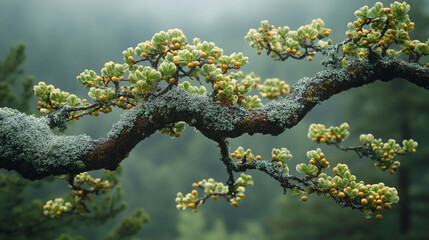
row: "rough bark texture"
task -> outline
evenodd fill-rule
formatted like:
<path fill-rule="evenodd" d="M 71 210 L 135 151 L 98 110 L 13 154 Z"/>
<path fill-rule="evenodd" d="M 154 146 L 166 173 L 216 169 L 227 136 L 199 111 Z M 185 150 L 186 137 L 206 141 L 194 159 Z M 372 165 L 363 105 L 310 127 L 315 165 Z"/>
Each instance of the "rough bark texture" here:
<path fill-rule="evenodd" d="M 257 133 L 277 135 L 299 123 L 302 118 L 317 104 L 338 93 L 373 82 L 377 80 L 389 81 L 395 78 L 401 78 L 429 90 L 429 69 L 421 66 L 398 59 L 386 58 L 376 58 L 376 59 L 352 62 L 348 68 L 329 68 L 319 73 L 314 77 L 301 79 L 291 87 L 291 95 L 282 101 L 272 102 L 257 110 L 250 111 L 237 106 L 224 106 L 216 103 L 208 96 L 190 94 L 179 88 L 175 87 L 163 95 L 149 98 L 134 108 L 123 114 L 120 119 L 112 128 L 107 137 L 95 140 L 85 135 L 73 136 L 58 136 L 53 134 L 46 118 L 35 118 L 7 108 L 0 108 L 0 168 L 18 171 L 26 178 L 34 180 L 49 176 L 80 172 L 104 168 L 109 169 L 115 169 L 134 147 L 138 143 L 162 128 L 167 124 L 179 121 L 184 121 L 195 127 L 207 137 L 215 141 L 219 139 L 234 138 L 246 133 L 251 134 Z"/>

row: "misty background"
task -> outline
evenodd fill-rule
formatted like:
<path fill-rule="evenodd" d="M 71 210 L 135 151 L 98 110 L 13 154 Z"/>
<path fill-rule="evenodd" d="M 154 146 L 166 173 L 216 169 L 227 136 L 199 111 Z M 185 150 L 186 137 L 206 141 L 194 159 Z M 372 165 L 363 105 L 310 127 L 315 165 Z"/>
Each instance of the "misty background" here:
<path fill-rule="evenodd" d="M 194 37 L 213 42 L 228 55 L 234 52 L 240 52 L 249 57 L 249 63 L 241 69 L 244 73 L 254 72 L 264 79 L 277 77 L 291 85 L 304 76 L 312 76 L 324 68 L 319 64 L 323 57 L 316 55 L 312 62 L 291 60 L 276 62 L 263 54 L 259 57 L 243 38 L 250 28 L 258 28 L 261 20 L 267 20 L 276 26 L 289 26 L 292 30 L 310 23 L 312 19 L 321 18 L 332 31 L 330 38 L 336 43 L 344 39 L 347 23 L 356 19 L 353 12 L 365 4 L 372 6 L 376 1 L 309 0 L 293 1 L 256 1 L 252 0 L 226 1 L 109 1 L 1 0 L 0 5 L 0 57 L 4 56 L 10 47 L 22 42 L 26 44 L 25 72 L 35 77 L 35 83 L 42 81 L 86 99 L 87 91 L 75 78 L 87 68 L 99 73 L 105 62 L 112 61 L 119 63 L 123 61 L 122 51 L 152 38 L 153 34 L 173 28 L 180 28 L 190 42 Z M 189 192 L 193 182 L 212 177 L 219 181 L 226 181 L 226 175 L 223 164 L 218 160 L 219 152 L 215 143 L 188 127 L 177 140 L 158 133 L 140 143 L 122 163 L 121 185 L 128 208 L 117 216 L 98 228 L 82 227 L 66 230 L 72 235 L 81 235 L 89 239 L 95 239 L 136 208 L 144 208 L 151 219 L 134 239 L 299 239 L 309 238 L 355 239 L 420 238 L 427 235 L 423 229 L 429 222 L 429 212 L 423 202 L 428 201 L 429 165 L 423 161 L 408 166 L 407 194 L 416 194 L 416 199 L 409 197 L 409 228 L 404 232 L 400 230 L 401 216 L 397 206 L 385 213 L 382 221 L 368 220 L 358 210 L 342 209 L 331 200 L 311 195 L 306 203 L 291 194 L 283 195 L 279 184 L 265 175 L 250 171 L 256 185 L 246 188 L 246 196 L 239 208 L 232 207 L 226 200 L 207 201 L 197 214 L 176 210 L 174 199 L 177 192 Z M 329 126 L 349 122 L 351 135 L 344 145 L 357 145 L 360 133 L 374 133 L 376 137 L 402 139 L 400 125 L 410 122 L 411 137 L 420 143 L 414 156 L 399 157 L 401 161 L 424 159 L 429 155 L 423 150 L 429 145 L 426 110 L 422 107 L 409 115 L 404 109 L 413 109 L 420 101 L 402 105 L 396 103 L 396 97 L 413 96 L 428 103 L 429 93 L 400 80 L 396 80 L 391 84 L 397 87 L 390 91 L 386 88 L 390 83 L 378 83 L 339 94 L 317 106 L 295 127 L 278 136 L 248 135 L 229 140 L 231 151 L 241 146 L 265 157 L 270 156 L 272 148 L 287 147 L 295 157 L 288 164 L 293 174 L 297 163 L 307 161 L 306 151 L 321 147 L 332 167 L 339 162 L 348 163 L 353 174 L 366 183 L 384 182 L 395 188 L 402 184 L 399 176 L 377 171 L 369 159 L 360 159 L 353 153 L 342 153 L 330 146 L 313 144 L 307 137 L 307 129 L 311 123 L 321 123 Z M 75 135 L 85 133 L 94 138 L 104 137 L 120 116 L 122 110 L 116 109 L 112 113 L 95 117 L 87 117 L 69 124 L 66 134 Z M 411 20 L 416 22 L 415 38 L 426 41 L 428 33 L 428 1 L 408 1 L 412 8 Z M 66 193 L 68 189 L 64 181 L 59 180 L 38 191 L 29 191 L 30 196 L 45 199 Z M 31 105 L 35 109 L 37 102 L 35 98 Z M 394 1 L 382 1 L 386 6 Z M 379 99 L 370 100 L 375 94 Z"/>

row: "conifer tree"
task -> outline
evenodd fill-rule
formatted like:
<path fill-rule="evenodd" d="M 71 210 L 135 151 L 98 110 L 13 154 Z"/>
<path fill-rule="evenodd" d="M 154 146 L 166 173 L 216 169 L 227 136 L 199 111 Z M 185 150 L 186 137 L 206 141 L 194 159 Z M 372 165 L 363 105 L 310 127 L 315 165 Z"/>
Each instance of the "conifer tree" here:
<path fill-rule="evenodd" d="M 110 183 L 91 179 L 81 172 L 99 169 L 115 170 L 136 145 L 158 131 L 178 139 L 186 125 L 194 127 L 202 134 L 219 145 L 221 162 L 225 165 L 227 177 L 224 182 L 209 178 L 193 183 L 194 190 L 187 194 L 177 193 L 177 209 L 191 209 L 195 212 L 208 199 L 224 198 L 235 207 L 244 199 L 246 188 L 253 185 L 252 176 L 243 173 L 252 170 L 264 172 L 278 182 L 284 191 L 299 195 L 304 203 L 313 194 L 332 199 L 340 206 L 361 210 L 367 218 L 375 214 L 376 219 L 382 220 L 382 211 L 390 209 L 399 199 L 397 190 L 382 183 L 366 184 L 354 175 L 346 164 L 341 163 L 331 168 L 328 156 L 319 148 L 307 151 L 308 163 L 299 163 L 295 168 L 301 175 L 290 175 L 288 162 L 293 156 L 287 148 L 273 149 L 264 155 L 242 147 L 230 151 L 227 139 L 255 133 L 277 135 L 294 126 L 317 104 L 338 93 L 380 80 L 386 82 L 396 78 L 402 78 L 422 88 L 429 89 L 429 64 L 422 62 L 429 53 L 429 43 L 411 39 L 408 33 L 416 27 L 407 14 L 410 8 L 407 3 L 394 2 L 389 7 L 377 2 L 373 7 L 365 6 L 355 11 L 356 20 L 348 24 L 345 40 L 335 44 L 327 38 L 331 32 L 321 19 L 315 19 L 309 24 L 292 31 L 288 26 L 276 27 L 263 20 L 259 29 L 250 29 L 244 39 L 261 55 L 263 51 L 274 60 L 283 61 L 292 59 L 313 61 L 313 55 L 320 54 L 326 58 L 321 62 L 325 69 L 312 77 L 304 77 L 291 86 L 276 78 L 263 81 L 254 73 L 246 74 L 238 70 L 249 61 L 242 53 L 224 54 L 223 50 L 212 43 L 195 38 L 190 42 L 179 28 L 159 32 L 150 40 L 124 50 L 122 63 L 107 62 L 100 72 L 85 70 L 76 79 L 88 89 L 89 101 L 40 81 L 33 89 L 39 99 L 37 108 L 45 117 L 37 118 L 6 107 L 0 110 L 0 167 L 16 171 L 29 180 L 41 179 L 53 175 L 67 174 L 79 197 L 82 184 L 93 184 L 93 191 L 106 191 Z M 394 174 L 400 165 L 395 156 L 415 152 L 418 145 L 413 139 L 401 140 L 402 145 L 391 139 L 384 141 L 369 134 L 361 134 L 359 146 L 344 146 L 342 142 L 349 136 L 349 124 L 327 127 L 320 123 L 311 125 L 307 135 L 314 142 L 335 146 L 344 151 L 354 151 L 358 156 L 372 159 L 376 168 Z M 86 135 L 72 136 L 54 134 L 53 129 L 65 130 L 67 122 L 111 112 L 114 107 L 127 110 L 105 138 L 93 139 Z M 56 216 L 75 210 L 79 200 L 73 202 L 59 201 L 45 204 L 46 215 Z M 273 100 L 264 106 L 259 96 L 250 94 L 257 89 L 261 97 Z"/>

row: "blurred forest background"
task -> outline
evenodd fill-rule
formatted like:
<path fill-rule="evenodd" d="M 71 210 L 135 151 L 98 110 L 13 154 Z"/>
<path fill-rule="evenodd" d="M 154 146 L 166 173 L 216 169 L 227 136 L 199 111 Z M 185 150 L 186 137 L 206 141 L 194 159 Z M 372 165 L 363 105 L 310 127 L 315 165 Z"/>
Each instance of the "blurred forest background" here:
<path fill-rule="evenodd" d="M 195 214 L 176 210 L 174 199 L 177 192 L 189 192 L 192 183 L 204 178 L 226 179 L 225 167 L 218 159 L 218 150 L 215 144 L 189 128 L 177 139 L 172 140 L 168 136 L 157 134 L 139 144 L 123 163 L 120 179 L 122 198 L 120 192 L 112 193 L 111 198 L 117 199 L 118 210 L 102 220 L 94 218 L 84 220 L 76 215 L 53 221 L 42 216 L 42 206 L 47 200 L 69 194 L 66 182 L 57 178 L 30 183 L 6 171 L 1 171 L 0 184 L 0 239 L 57 239 L 63 232 L 74 237 L 81 236 L 86 239 L 101 239 L 139 208 L 143 208 L 150 219 L 147 223 L 146 215 L 138 210 L 145 227 L 130 239 L 188 239 L 328 239 L 428 239 L 429 210 L 428 206 L 429 166 L 427 159 L 429 155 L 429 93 L 401 80 L 388 83 L 377 83 L 336 95 L 313 110 L 294 128 L 276 137 L 258 134 L 230 140 L 232 150 L 241 145 L 263 156 L 269 156 L 272 148 L 287 147 L 294 156 L 289 165 L 293 174 L 296 164 L 306 160 L 306 151 L 321 147 L 332 165 L 341 162 L 347 163 L 356 176 L 368 183 L 383 182 L 398 189 L 402 201 L 390 211 L 385 213 L 382 221 L 364 218 L 361 212 L 348 209 L 342 209 L 330 200 L 311 195 L 305 204 L 296 196 L 283 194 L 280 186 L 266 175 L 251 172 L 256 186 L 248 188 L 244 202 L 236 209 L 225 201 L 209 201 Z M 241 69 L 246 73 L 255 72 L 264 79 L 278 77 L 291 85 L 303 76 L 312 76 L 322 69 L 320 56 L 316 56 L 312 62 L 289 60 L 285 62 L 274 62 L 267 56 L 258 56 L 243 39 L 249 28 L 257 28 L 261 20 L 268 20 L 276 26 L 288 25 L 292 29 L 310 23 L 312 19 L 323 18 L 325 26 L 332 29 L 331 38 L 336 42 L 344 39 L 347 23 L 355 19 L 353 12 L 364 4 L 372 5 L 377 1 L 310 0 L 292 1 L 271 0 L 263 1 L 246 0 L 234 1 L 109 1 L 1 0 L 0 5 L 0 65 L 0 104 L 35 113 L 36 101 L 34 97 L 28 98 L 29 75 L 33 76 L 35 82 L 41 81 L 84 98 L 88 93 L 75 77 L 86 69 L 100 70 L 107 61 L 122 62 L 122 51 L 152 37 L 154 33 L 172 28 L 181 28 L 190 42 L 195 37 L 212 42 L 224 49 L 224 53 L 242 52 L 249 57 L 249 64 Z M 345 145 L 357 144 L 360 133 L 373 133 L 376 137 L 397 139 L 412 138 L 419 142 L 418 153 L 401 158 L 401 166 L 394 176 L 374 169 L 371 160 L 360 159 L 353 153 L 344 153 L 328 146 L 319 146 L 307 139 L 307 129 L 311 123 L 322 123 L 328 126 L 338 125 L 344 122 L 351 124 L 351 135 Z M 105 137 L 112 124 L 119 119 L 122 110 L 114 110 L 111 114 L 85 118 L 70 124 L 65 134 L 87 134 L 94 138 Z M 408 1 L 411 6 L 410 18 L 416 23 L 416 29 L 411 36 L 424 41 L 429 35 L 429 2 L 422 0 Z M 21 42 L 26 44 L 24 63 L 24 47 L 15 48 L 15 55 L 22 56 L 15 60 L 25 72 L 16 71 L 7 77 L 14 80 L 10 89 L 4 85 L 8 60 L 4 60 L 10 48 Z M 106 239 L 126 239 L 112 233 Z M 9 99 L 11 88 L 17 95 L 17 99 Z M 394 1 L 382 1 L 386 6 Z M 29 98 L 29 108 L 25 103 Z M 72 239 L 63 235 L 62 239 Z"/>

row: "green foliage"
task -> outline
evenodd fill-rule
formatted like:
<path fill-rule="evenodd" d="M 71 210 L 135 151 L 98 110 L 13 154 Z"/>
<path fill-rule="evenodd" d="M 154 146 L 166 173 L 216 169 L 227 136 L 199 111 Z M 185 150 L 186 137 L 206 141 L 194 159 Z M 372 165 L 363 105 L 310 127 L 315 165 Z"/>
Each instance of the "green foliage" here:
<path fill-rule="evenodd" d="M 349 126 L 347 123 L 343 123 L 341 126 L 337 127 L 332 126 L 327 129 L 326 129 L 325 125 L 321 124 L 311 124 L 307 135 L 309 139 L 310 139 L 314 142 L 329 143 L 327 144 L 335 143 L 339 143 L 341 142 L 349 136 L 349 134 L 348 130 Z"/>
<path fill-rule="evenodd" d="M 92 178 L 87 172 L 76 175 L 70 183 L 71 195 L 57 198 L 47 201 L 44 207 L 41 199 L 33 199 L 29 204 L 26 193 L 28 188 L 39 188 L 48 181 L 53 181 L 50 179 L 33 183 L 15 174 L 6 174 L 0 173 L 0 209 L 3 214 L 0 226 L 0 239 L 42 239 L 53 238 L 63 232 L 69 232 L 71 227 L 77 228 L 85 224 L 94 225 L 101 224 L 114 217 L 126 207 L 125 203 L 121 202 L 122 194 L 118 185 L 118 172 L 104 171 L 102 175 L 103 181 L 99 178 Z M 9 104 L 17 107 L 23 111 L 29 112 L 28 101 L 33 94 L 31 88 L 33 78 L 29 77 L 23 82 L 25 92 L 31 92 L 22 94 L 18 98 L 10 88 L 17 88 L 14 84 L 19 78 L 23 71 L 17 67 L 25 60 L 24 47 L 21 43 L 17 48 L 12 48 L 6 59 L 0 61 L 0 76 L 5 78 L 0 78 L 10 91 L 6 92 L 0 92 L 0 99 L 10 99 L 1 104 Z M 42 82 L 37 89 L 39 95 L 49 95 L 54 107 L 57 102 L 62 103 L 66 102 L 71 106 L 76 106 L 76 96 L 70 95 Z M 134 235 L 143 228 L 143 223 L 148 221 L 147 215 L 139 208 L 130 218 L 126 218 L 116 229 L 131 229 L 124 236 Z M 57 239 L 84 239 L 81 237 L 70 237 L 67 233 L 63 233 Z M 15 111 L 7 108 L 2 113 L 2 121 L 9 116 L 8 111 Z M 109 239 L 124 239 L 114 234 L 120 230 L 115 230 L 108 236 L 117 236 Z M 92 73 L 87 71 L 87 75 L 81 77 L 88 79 Z M 114 194 L 108 191 L 113 188 L 116 190 Z M 95 196 L 104 193 L 102 198 Z M 79 213 L 79 215 L 67 214 L 69 213 Z M 134 224 L 134 228 L 126 228 Z M 15 132 L 11 137 L 17 137 Z M 48 219 L 45 215 L 51 216 Z M 52 107 L 47 110 L 51 111 Z M 51 147 L 55 146 L 54 142 Z"/>
<path fill-rule="evenodd" d="M 409 56 L 411 61 L 417 62 L 423 56 L 429 54 L 429 40 L 423 43 L 418 40 L 411 40 L 408 33 L 414 29 L 414 23 L 410 21 L 408 13 L 410 6 L 405 2 L 401 3 L 397 2 L 392 3 L 389 7 L 384 8 L 382 3 L 378 2 L 372 7 L 365 6 L 354 12 L 358 20 L 348 24 L 349 30 L 345 33 L 350 40 L 343 46 L 343 53 L 349 57 L 357 57 L 362 60 L 367 58 L 372 53 L 383 56 L 387 54 L 388 56 L 396 57 L 404 53 Z M 392 44 L 396 44 L 400 47 L 400 51 L 391 47 Z"/>
<path fill-rule="evenodd" d="M 178 87 L 182 88 L 186 91 L 190 93 L 202 95 L 205 94 L 206 90 L 207 89 L 203 86 L 198 87 L 200 88 L 193 86 L 192 87 L 188 81 L 184 81 L 184 82 L 178 85 Z"/>
<path fill-rule="evenodd" d="M 191 193 L 184 195 L 181 192 L 177 193 L 177 196 L 175 200 L 177 204 L 177 209 L 184 210 L 188 208 L 193 209 L 194 212 L 198 212 L 197 207 L 203 203 L 209 198 L 212 198 L 213 200 L 217 200 L 219 196 L 224 197 L 228 201 L 234 206 L 237 207 L 239 206 L 238 202 L 241 202 L 244 197 L 245 187 L 249 186 L 253 186 L 253 181 L 251 176 L 242 173 L 240 177 L 235 181 L 234 185 L 234 189 L 230 189 L 228 185 L 224 185 L 224 184 L 220 182 L 216 182 L 213 178 L 209 178 L 208 180 L 204 179 L 203 180 L 193 184 L 193 187 L 202 189 L 204 193 L 202 197 L 198 198 L 198 192 L 195 188 Z"/>
<path fill-rule="evenodd" d="M 114 228 L 110 234 L 103 238 L 105 240 L 113 240 L 132 239 L 132 236 L 136 235 L 139 231 L 143 229 L 144 224 L 149 221 L 149 218 L 147 214 L 141 209 L 136 209 L 130 217 L 124 218 L 124 219 L 115 229 Z"/>
<path fill-rule="evenodd" d="M 172 138 L 176 138 L 180 137 L 180 132 L 184 131 L 185 129 L 186 123 L 182 121 L 172 124 L 170 124 L 166 126 L 162 129 L 160 131 L 161 134 L 167 134 Z"/>
<path fill-rule="evenodd" d="M 278 99 L 279 95 L 285 97 L 290 94 L 290 86 L 283 81 L 280 81 L 280 80 L 276 78 L 271 78 L 273 79 L 266 79 L 264 83 L 265 84 L 262 84 L 258 85 L 258 90 L 259 90 L 262 97 L 270 99 Z"/>
<path fill-rule="evenodd" d="M 21 111 L 30 112 L 29 101 L 32 97 L 33 93 L 31 88 L 33 84 L 33 77 L 27 75 L 23 80 L 21 75 L 25 72 L 20 67 L 25 60 L 25 44 L 21 43 L 15 47 L 11 47 L 4 59 L 0 59 L 0 107 L 8 106 L 13 107 Z M 15 94 L 14 89 L 18 89 L 21 88 L 21 92 Z M 17 85 L 18 82 L 20 82 L 21 86 Z M 19 98 L 16 96 L 19 95 Z"/>
<path fill-rule="evenodd" d="M 375 161 L 376 161 L 375 166 L 382 171 L 388 170 L 393 175 L 401 163 L 398 161 L 392 161 L 396 155 L 402 155 L 408 152 L 415 153 L 418 143 L 412 139 L 408 140 L 403 140 L 403 144 L 402 148 L 394 139 L 390 139 L 385 143 L 380 139 L 375 139 L 372 134 L 364 134 L 360 135 L 361 146 L 349 147 L 344 147 L 339 144 L 350 135 L 348 131 L 349 126 L 347 123 L 343 123 L 340 127 L 331 126 L 327 130 L 323 124 L 314 124 L 310 125 L 307 136 L 314 142 L 320 143 L 333 144 L 345 151 L 352 150 L 356 152 L 360 157 L 365 156 Z"/>
<path fill-rule="evenodd" d="M 332 44 L 332 40 L 323 41 L 319 39 L 330 36 L 331 30 L 324 27 L 324 22 L 320 19 L 314 19 L 311 24 L 299 27 L 296 31 L 290 31 L 288 26 L 275 28 L 275 26 L 269 24 L 267 20 L 261 21 L 261 26 L 258 30 L 254 29 L 250 29 L 244 39 L 249 42 L 251 47 L 257 50 L 258 55 L 262 53 L 262 50 L 266 51 L 268 55 L 275 59 L 284 61 L 290 57 L 296 59 L 301 59 L 307 56 L 309 61 L 311 61 L 316 52 L 321 51 L 328 45 Z"/>
<path fill-rule="evenodd" d="M 251 240 L 260 240 L 267 239 L 267 234 L 264 230 L 259 223 L 251 221 L 246 221 L 241 223 L 241 229 L 233 232 L 230 232 L 223 222 L 219 219 L 213 220 L 213 224 L 208 224 L 205 216 L 202 211 L 198 214 L 192 214 L 188 212 L 183 212 L 179 215 L 179 219 L 177 227 L 178 232 L 178 236 L 175 240 L 186 240 L 190 239 L 209 240 L 223 239 L 238 240 L 244 239 Z"/>
<path fill-rule="evenodd" d="M 97 75 L 94 70 L 86 70 L 76 78 L 79 82 L 89 89 L 88 95 L 94 102 L 90 104 L 86 99 L 82 100 L 74 95 L 55 88 L 51 85 L 41 82 L 34 87 L 34 93 L 40 99 L 38 109 L 42 113 L 51 113 L 59 110 L 63 105 L 70 114 L 69 120 L 76 119 L 86 115 L 98 116 L 99 112 L 108 113 L 115 107 L 126 109 L 134 108 L 140 100 L 142 101 L 150 96 L 160 95 L 177 85 L 188 92 L 203 95 L 206 91 L 204 87 L 199 88 L 192 86 L 186 81 L 179 85 L 179 79 L 186 77 L 199 81 L 200 77 L 204 78 L 206 82 L 211 84 L 218 103 L 228 105 L 238 104 L 248 109 L 255 109 L 262 106 L 260 99 L 256 96 L 244 96 L 256 87 L 259 78 L 253 74 L 245 76 L 242 72 L 233 72 L 229 70 L 240 69 L 249 60 L 240 53 L 234 53 L 228 56 L 223 54 L 223 50 L 215 46 L 214 43 L 202 42 L 197 38 L 193 40 L 193 45 L 187 42 L 185 35 L 179 29 L 173 29 L 166 32 L 160 32 L 154 35 L 151 41 L 139 43 L 136 48 L 129 48 L 123 52 L 124 58 L 124 64 L 109 62 L 101 69 L 101 75 Z M 163 89 L 159 86 L 161 81 L 166 81 L 169 85 Z M 148 62 L 150 66 L 144 66 L 139 63 Z"/>
<path fill-rule="evenodd" d="M 36 96 L 41 98 L 38 109 L 44 114 L 66 109 L 70 114 L 69 120 L 78 119 L 85 115 L 97 116 L 99 112 L 109 113 L 113 107 L 129 109 L 149 98 L 159 96 L 177 86 L 187 92 L 212 97 L 216 103 L 229 106 L 236 105 L 250 110 L 262 107 L 260 99 L 256 96 L 244 95 L 257 87 L 264 98 L 276 99 L 281 96 L 287 97 L 290 91 L 289 86 L 278 79 L 268 79 L 262 85 L 258 84 L 259 78 L 254 75 L 246 76 L 241 72 L 232 72 L 247 63 L 247 59 L 241 53 L 228 56 L 223 55 L 223 50 L 218 48 L 213 44 L 194 39 L 193 46 L 189 44 L 181 31 L 176 29 L 155 34 L 152 40 L 139 44 L 135 49 L 129 48 L 123 52 L 124 64 L 107 62 L 98 77 L 93 70 L 86 70 L 76 79 L 89 90 L 88 96 L 95 102 L 90 104 L 74 95 L 55 88 L 42 82 L 34 88 Z M 297 170 L 306 174 L 301 183 L 308 184 L 312 178 L 318 178 L 318 185 L 307 186 L 311 192 L 332 197 L 341 205 L 359 209 L 368 214 L 381 207 L 376 198 L 375 205 L 360 203 L 356 200 L 361 191 L 365 199 L 373 196 L 386 199 L 384 206 L 397 202 L 397 192 L 392 188 L 386 188 L 382 185 L 369 185 L 368 191 L 362 190 L 363 182 L 355 183 L 356 178 L 349 171 L 347 165 L 338 164 L 334 171 L 337 176 L 331 177 L 322 174 L 321 170 L 330 166 L 320 149 L 308 151 L 309 164 L 302 163 L 297 165 Z M 261 23 L 262 28 L 257 31 L 250 31 L 246 38 L 258 51 L 265 50 L 274 58 L 284 60 L 289 57 L 301 59 L 307 56 L 309 61 L 317 51 L 325 53 L 330 41 L 325 42 L 320 39 L 329 35 L 331 30 L 323 28 L 323 21 L 319 19 L 306 26 L 301 27 L 296 31 L 291 31 L 286 27 L 276 29 L 265 21 Z M 211 179 L 202 181 L 194 186 L 203 189 L 205 194 L 202 198 L 198 198 L 196 189 L 185 196 L 178 194 L 178 209 L 195 208 L 209 197 L 223 196 L 236 207 L 244 195 L 244 187 L 253 184 L 249 175 L 242 175 L 236 182 L 224 184 Z M 241 167 L 253 163 L 261 163 L 265 171 L 274 176 L 273 169 L 283 168 L 281 177 L 290 175 L 286 163 L 292 156 L 286 148 L 272 149 L 272 161 L 253 161 L 262 159 L 259 155 L 255 157 L 249 149 L 238 148 L 234 153 L 239 162 L 229 164 L 242 172 Z M 337 145 L 348 136 L 348 125 L 326 129 L 323 125 L 315 125 L 308 135 L 314 141 Z M 385 144 L 380 141 L 364 142 L 380 160 L 394 154 L 400 154 L 396 143 L 390 140 Z M 388 39 L 379 39 L 378 45 L 361 50 L 356 54 L 360 57 L 369 56 L 372 52 L 382 55 L 397 55 L 392 49 L 383 49 L 382 40 L 391 41 L 390 35 Z M 69 211 L 73 206 L 59 199 L 48 205 L 48 215 Z M 179 84 L 179 80 L 184 77 L 188 77 L 199 82 L 201 76 L 212 86 L 213 91 L 206 95 L 204 87 L 197 88 L 186 81 Z M 184 129 L 185 122 L 177 122 L 166 126 L 161 131 L 177 138 Z M 415 41 L 416 47 L 407 46 L 414 51 L 413 60 L 420 58 L 426 51 L 424 44 Z M 400 19 L 408 10 L 403 3 L 391 6 L 395 18 Z M 377 25 L 380 4 L 376 4 L 370 25 L 372 29 L 380 30 Z M 356 56 L 353 47 L 350 40 L 344 44 L 343 53 L 348 56 Z M 418 144 L 414 142 L 405 140 L 403 149 L 412 152 Z M 351 149 L 362 155 L 373 156 L 363 147 Z M 327 195 L 328 190 L 332 192 L 340 191 L 337 196 Z M 342 62 L 343 66 L 347 66 L 349 62 L 343 55 Z M 383 152 L 377 153 L 374 147 L 383 147 Z M 281 183 L 285 190 L 291 186 L 286 183 Z M 102 182 L 94 180 L 96 189 Z M 167 81 L 167 86 L 162 88 L 161 81 Z M 297 192 L 304 193 L 300 188 L 291 188 Z M 138 65 L 142 62 L 148 62 L 150 66 Z M 400 165 L 393 162 L 392 169 Z M 77 190 L 76 197 L 83 194 Z M 390 11 L 383 9 L 386 14 Z M 340 188 L 333 187 L 334 184 Z"/>
<path fill-rule="evenodd" d="M 92 178 L 86 171 L 75 176 L 73 179 L 69 178 L 69 185 L 73 198 L 72 202 L 65 202 L 63 198 L 57 198 L 53 200 L 49 200 L 44 207 L 44 215 L 47 215 L 53 218 L 60 217 L 64 214 L 69 214 L 71 213 L 76 214 L 80 214 L 83 212 L 91 212 L 85 204 L 87 200 L 90 200 L 92 195 L 98 195 L 106 192 L 114 188 L 118 181 L 117 177 L 111 174 L 106 173 L 103 175 L 109 175 L 115 179 L 111 181 L 107 180 L 103 180 L 99 178 Z M 124 207 L 123 206 L 116 209 L 112 208 L 112 212 L 115 211 L 117 212 Z"/>

